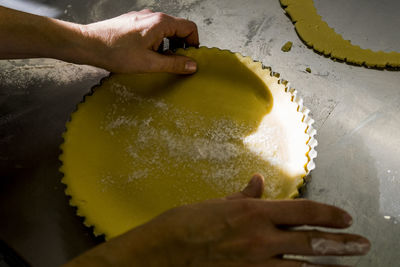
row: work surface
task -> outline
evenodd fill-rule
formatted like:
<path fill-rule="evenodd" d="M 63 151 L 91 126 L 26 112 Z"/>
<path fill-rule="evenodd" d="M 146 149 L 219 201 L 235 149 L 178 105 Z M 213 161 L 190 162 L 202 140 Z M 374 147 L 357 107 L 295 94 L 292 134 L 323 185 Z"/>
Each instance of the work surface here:
<path fill-rule="evenodd" d="M 163 1 L 63 0 L 53 1 L 51 8 L 38 5 L 43 2 L 38 0 L 31 8 L 62 19 L 82 23 L 88 23 L 112 17 L 128 11 L 148 8 L 191 19 L 198 24 L 201 44 L 205 46 L 223 48 L 238 52 L 261 61 L 291 83 L 299 92 L 315 121 L 314 127 L 318 130 L 318 158 L 305 194 L 307 198 L 340 206 L 349 211 L 354 216 L 354 226 L 349 230 L 366 236 L 372 241 L 373 248 L 367 256 L 342 259 L 328 258 L 325 262 L 374 267 L 379 266 L 399 266 L 400 210 L 400 116 L 400 71 L 374 70 L 340 63 L 316 54 L 302 43 L 296 34 L 293 25 L 282 9 L 278 0 L 248 0 Z M 83 97 L 107 72 L 87 66 L 80 66 L 47 59 L 0 61 L 0 238 L 8 242 L 34 266 L 54 266 L 63 263 L 101 241 L 91 236 L 91 229 L 85 228 L 64 194 L 64 187 L 60 182 L 58 155 L 65 123 Z M 347 39 L 364 48 L 400 52 L 399 16 L 400 2 L 396 0 L 315 0 L 319 15 Z M 291 52 L 285 53 L 279 50 L 288 40 L 294 43 Z M 311 73 L 305 72 L 307 67 L 311 68 Z"/>

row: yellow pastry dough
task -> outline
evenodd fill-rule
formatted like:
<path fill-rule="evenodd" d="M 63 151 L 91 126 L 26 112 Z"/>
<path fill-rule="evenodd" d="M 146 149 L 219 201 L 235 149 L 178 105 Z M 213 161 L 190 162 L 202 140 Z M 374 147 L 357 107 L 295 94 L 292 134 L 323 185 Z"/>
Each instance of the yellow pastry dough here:
<path fill-rule="evenodd" d="M 389 53 L 381 51 L 376 52 L 369 49 L 363 49 L 356 45 L 351 44 L 350 40 L 344 40 L 340 34 L 336 33 L 334 29 L 330 28 L 326 22 L 318 15 L 312 0 L 280 0 L 281 4 L 295 25 L 296 30 L 301 39 L 310 47 L 311 47 L 316 51 L 332 58 L 358 65 L 365 65 L 368 67 L 374 67 L 378 68 L 391 67 L 397 68 L 400 67 L 400 53 L 396 52 L 389 52 Z"/>
<path fill-rule="evenodd" d="M 289 52 L 291 50 L 293 43 L 289 41 L 287 42 L 282 46 L 281 50 L 284 52 Z"/>
<path fill-rule="evenodd" d="M 66 193 L 71 196 L 71 204 L 78 207 L 78 214 L 85 217 L 85 225 L 94 225 L 95 234 L 104 233 L 109 239 L 147 221 L 166 210 L 179 205 L 225 196 L 243 189 L 254 172 L 264 174 L 266 180 L 265 197 L 276 199 L 292 198 L 298 195 L 298 191 L 308 170 L 306 165 L 310 163 L 310 135 L 306 132 L 309 127 L 304 120 L 306 116 L 299 109 L 299 104 L 293 101 L 294 96 L 266 69 L 249 58 L 226 51 L 204 48 L 197 49 L 191 48 L 177 52 L 193 58 L 198 62 L 198 73 L 189 76 L 162 74 L 113 75 L 106 79 L 80 104 L 68 123 L 60 158 L 63 163 L 61 170 L 64 174 L 63 182 L 67 185 Z"/>

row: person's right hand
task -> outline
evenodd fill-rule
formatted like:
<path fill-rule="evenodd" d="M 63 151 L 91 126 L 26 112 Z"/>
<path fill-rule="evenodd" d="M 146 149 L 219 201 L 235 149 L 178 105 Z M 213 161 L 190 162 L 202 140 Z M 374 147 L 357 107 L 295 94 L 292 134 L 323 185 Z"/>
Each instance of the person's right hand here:
<path fill-rule="evenodd" d="M 304 225 L 335 228 L 346 228 L 350 226 L 352 221 L 350 215 L 344 211 L 336 207 L 307 200 L 296 200 L 274 201 L 258 199 L 261 195 L 263 190 L 263 178 L 259 175 L 255 175 L 243 191 L 230 196 L 224 199 L 218 199 L 171 209 L 147 223 L 101 245 L 75 259 L 70 266 L 134 266 L 255 266 L 288 267 L 315 267 L 323 265 L 314 265 L 300 260 L 292 260 L 281 258 L 284 254 L 299 255 L 316 255 L 320 256 L 331 255 L 361 255 L 369 252 L 370 244 L 368 240 L 360 236 L 351 234 L 331 233 L 312 230 L 296 230 L 290 228 Z M 324 265 L 332 267 L 337 265 Z"/>

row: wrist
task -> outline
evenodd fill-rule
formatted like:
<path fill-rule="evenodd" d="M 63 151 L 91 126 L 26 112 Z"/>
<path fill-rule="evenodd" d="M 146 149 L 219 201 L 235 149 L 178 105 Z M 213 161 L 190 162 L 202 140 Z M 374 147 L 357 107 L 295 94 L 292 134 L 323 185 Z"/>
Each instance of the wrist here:
<path fill-rule="evenodd" d="M 128 254 L 122 256 L 130 262 L 134 262 L 133 266 L 146 266 L 150 267 L 165 266 L 173 266 L 170 261 L 170 254 L 168 250 L 173 247 L 169 233 L 165 232 L 159 225 L 154 225 L 150 222 L 133 229 L 129 232 L 117 238 L 120 239 L 119 243 L 124 245 L 130 249 L 125 250 Z"/>
<path fill-rule="evenodd" d="M 48 57 L 54 58 L 65 61 L 77 64 L 83 64 L 88 65 L 99 66 L 99 63 L 97 61 L 95 50 L 96 50 L 96 40 L 95 40 L 89 36 L 86 29 L 87 25 L 78 24 L 57 20 L 53 20 L 54 32 L 60 33 L 52 38 L 49 38 L 51 43 Z"/>
<path fill-rule="evenodd" d="M 96 67 L 105 68 L 105 64 L 102 62 L 107 54 L 107 48 L 102 41 L 96 35 L 92 33 L 91 25 L 76 24 L 73 25 L 75 36 L 75 38 L 71 40 L 73 43 L 69 52 L 73 58 L 71 62 L 79 64 L 91 65 Z"/>
<path fill-rule="evenodd" d="M 139 266 L 155 267 L 162 266 L 177 266 L 169 263 L 164 249 L 168 247 L 168 239 L 163 232 L 156 228 L 153 228 L 151 224 L 145 224 L 134 229 L 126 233 L 112 239 L 86 252 L 64 265 L 63 267 L 78 267 L 82 266 L 89 267 L 95 267 L 130 266 L 134 267 Z"/>
<path fill-rule="evenodd" d="M 43 38 L 46 43 L 37 49 L 36 57 L 45 57 L 57 59 L 72 63 L 79 64 L 90 65 L 98 67 L 103 67 L 100 61 L 101 59 L 101 52 L 103 46 L 100 41 L 89 34 L 88 25 L 85 25 L 68 22 L 55 19 L 43 18 L 47 20 L 46 26 L 43 30 Z"/>

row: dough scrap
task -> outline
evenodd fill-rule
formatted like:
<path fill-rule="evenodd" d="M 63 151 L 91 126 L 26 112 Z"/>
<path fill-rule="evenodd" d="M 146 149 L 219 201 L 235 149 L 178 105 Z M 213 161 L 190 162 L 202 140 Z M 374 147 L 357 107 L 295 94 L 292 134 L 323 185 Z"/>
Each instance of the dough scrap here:
<path fill-rule="evenodd" d="M 322 54 L 331 58 L 357 65 L 364 65 L 370 68 L 386 68 L 384 67 L 396 68 L 400 68 L 400 52 L 393 52 L 373 51 L 369 49 L 362 49 L 360 46 L 351 44 L 350 40 L 344 40 L 340 34 L 336 33 L 334 29 L 328 26 L 328 25 L 317 12 L 317 11 L 312 0 L 279 0 L 282 6 L 289 16 L 294 24 L 297 32 L 300 37 L 309 47 Z"/>
<path fill-rule="evenodd" d="M 289 52 L 291 50 L 293 43 L 289 41 L 287 42 L 282 46 L 281 50 L 284 52 Z"/>
<path fill-rule="evenodd" d="M 71 205 L 78 207 L 78 215 L 85 217 L 85 225 L 94 227 L 95 234 L 105 234 L 107 238 L 114 237 L 149 220 L 164 211 L 173 207 L 202 200 L 222 197 L 242 189 L 247 183 L 253 173 L 258 172 L 264 175 L 266 180 L 265 197 L 273 199 L 285 199 L 297 196 L 299 187 L 303 185 L 303 178 L 312 167 L 313 150 L 311 122 L 301 104 L 295 103 L 295 96 L 267 69 L 263 69 L 261 64 L 241 55 L 213 48 L 191 48 L 177 53 L 194 58 L 198 64 L 198 73 L 188 76 L 161 74 L 113 75 L 101 82 L 72 115 L 65 134 L 60 159 L 63 164 L 60 170 L 64 173 L 63 183 L 67 185 L 66 194 L 71 196 Z"/>

